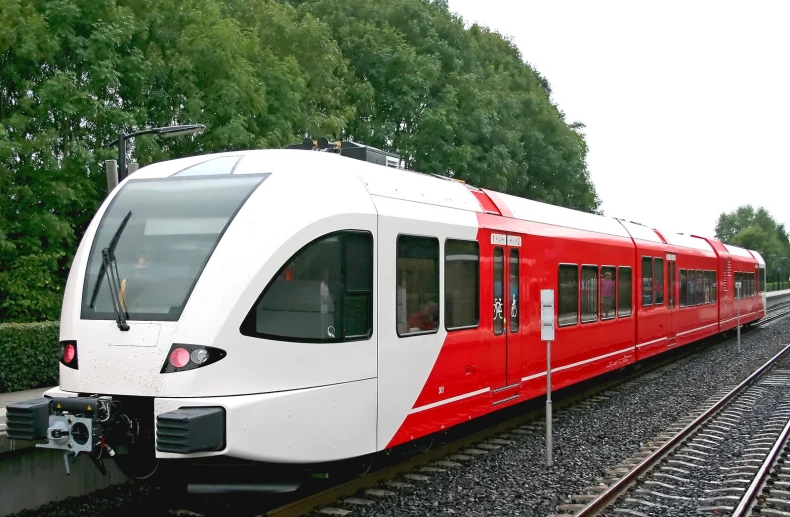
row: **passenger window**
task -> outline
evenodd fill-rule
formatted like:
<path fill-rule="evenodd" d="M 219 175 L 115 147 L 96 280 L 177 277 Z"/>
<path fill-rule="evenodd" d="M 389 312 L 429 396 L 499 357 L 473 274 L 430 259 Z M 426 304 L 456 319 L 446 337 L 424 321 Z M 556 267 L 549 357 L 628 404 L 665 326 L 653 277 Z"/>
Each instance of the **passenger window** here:
<path fill-rule="evenodd" d="M 479 323 L 479 244 L 475 241 L 447 240 L 445 246 L 445 325 L 448 330 L 476 327 Z"/>
<path fill-rule="evenodd" d="M 654 262 L 653 279 L 654 277 L 653 285 L 654 301 L 655 305 L 663 305 L 664 299 L 664 268 L 663 259 L 655 257 Z"/>
<path fill-rule="evenodd" d="M 613 319 L 615 317 L 616 297 L 616 267 L 605 266 L 601 268 L 600 290 L 601 294 L 601 320 Z"/>
<path fill-rule="evenodd" d="M 327 235 L 307 245 L 288 261 L 265 289 L 243 322 L 240 330 L 243 335 L 278 340 L 315 343 L 349 341 L 369 338 L 372 333 L 373 241 L 370 232 L 346 231 Z"/>
<path fill-rule="evenodd" d="M 703 271 L 704 289 L 704 303 L 709 305 L 710 301 L 710 276 L 709 271 Z"/>
<path fill-rule="evenodd" d="M 739 296 L 742 292 L 742 286 L 741 284 L 741 289 L 738 288 L 738 282 L 740 282 L 740 273 L 735 271 L 733 275 L 734 279 L 734 297 L 736 300 L 740 298 L 740 296 Z"/>
<path fill-rule="evenodd" d="M 582 265 L 582 272 L 581 299 L 582 310 L 581 319 L 582 323 L 594 322 L 598 320 L 598 266 Z"/>
<path fill-rule="evenodd" d="M 578 265 L 559 265 L 558 282 L 559 286 L 558 293 L 558 326 L 565 326 L 574 325 L 578 323 L 578 288 Z"/>
<path fill-rule="evenodd" d="M 695 305 L 695 296 L 696 290 L 695 292 L 696 281 L 695 270 L 688 270 L 688 306 L 690 307 Z"/>
<path fill-rule="evenodd" d="M 704 303 L 704 288 L 703 271 L 697 269 L 696 274 L 696 284 L 695 282 L 696 293 L 695 295 L 696 305 L 700 305 Z"/>
<path fill-rule="evenodd" d="M 632 311 L 632 272 L 630 267 L 619 267 L 617 280 L 618 286 L 617 290 L 618 304 L 618 317 L 626 317 L 631 315 Z"/>
<path fill-rule="evenodd" d="M 437 238 L 399 235 L 397 241 L 396 288 L 397 318 L 397 332 L 400 337 L 411 335 L 437 331 L 439 324 L 439 243 Z"/>
<path fill-rule="evenodd" d="M 510 254 L 510 289 L 509 293 L 510 297 L 510 302 L 507 310 L 510 315 L 510 331 L 514 333 L 518 332 L 519 326 L 519 309 L 520 305 L 519 290 L 519 251 L 516 249 L 511 249 Z"/>
<path fill-rule="evenodd" d="M 712 298 L 712 302 L 715 303 L 717 302 L 717 288 L 718 290 L 716 271 L 711 271 L 711 281 L 712 287 L 711 292 Z"/>
<path fill-rule="evenodd" d="M 504 305 L 503 294 L 504 272 L 504 256 L 502 247 L 495 247 L 494 252 L 494 298 L 493 302 L 494 312 L 494 324 L 493 328 L 495 336 L 503 333 L 504 329 Z"/>
<path fill-rule="evenodd" d="M 652 257 L 642 257 L 642 306 L 651 306 L 653 301 L 652 296 Z"/>
<path fill-rule="evenodd" d="M 761 293 L 766 291 L 766 269 L 764 268 L 760 268 L 760 286 L 759 290 Z"/>
<path fill-rule="evenodd" d="M 686 307 L 688 303 L 688 282 L 687 271 L 684 269 L 680 269 L 680 307 Z"/>

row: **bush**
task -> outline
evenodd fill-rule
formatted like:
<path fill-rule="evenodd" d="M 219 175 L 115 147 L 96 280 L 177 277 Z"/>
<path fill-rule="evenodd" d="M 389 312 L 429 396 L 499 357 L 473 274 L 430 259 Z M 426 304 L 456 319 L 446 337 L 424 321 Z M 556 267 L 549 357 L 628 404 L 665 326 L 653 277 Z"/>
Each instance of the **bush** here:
<path fill-rule="evenodd" d="M 58 379 L 58 365 L 60 349 L 59 344 L 59 322 L 44 322 L 42 323 L 16 323 L 0 324 L 0 393 L 19 391 L 57 385 Z"/>

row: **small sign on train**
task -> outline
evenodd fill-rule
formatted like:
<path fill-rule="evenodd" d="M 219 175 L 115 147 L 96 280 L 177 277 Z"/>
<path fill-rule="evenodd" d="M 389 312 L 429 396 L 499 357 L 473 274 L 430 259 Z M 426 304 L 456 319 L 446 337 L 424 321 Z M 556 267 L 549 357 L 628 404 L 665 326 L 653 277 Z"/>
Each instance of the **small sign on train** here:
<path fill-rule="evenodd" d="M 554 298 L 554 289 L 548 289 L 544 290 L 541 290 L 541 341 L 553 341 L 555 337 L 555 321 Z"/>

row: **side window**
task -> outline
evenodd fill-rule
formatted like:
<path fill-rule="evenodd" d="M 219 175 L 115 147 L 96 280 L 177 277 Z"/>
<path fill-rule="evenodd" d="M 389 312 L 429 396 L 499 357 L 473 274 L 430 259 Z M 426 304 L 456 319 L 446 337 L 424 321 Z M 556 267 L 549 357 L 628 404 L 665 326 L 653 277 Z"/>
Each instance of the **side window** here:
<path fill-rule="evenodd" d="M 680 269 L 680 307 L 686 307 L 688 303 L 688 282 L 687 271 L 684 269 Z"/>
<path fill-rule="evenodd" d="M 695 305 L 695 293 L 696 279 L 695 270 L 688 270 L 688 306 L 690 307 Z"/>
<path fill-rule="evenodd" d="M 510 316 L 510 331 L 514 333 L 518 332 L 519 326 L 519 310 L 520 306 L 519 287 L 519 249 L 510 249 L 510 261 L 509 265 L 510 277 L 510 284 L 509 289 L 510 301 L 506 309 Z"/>
<path fill-rule="evenodd" d="M 566 326 L 578 324 L 579 287 L 578 282 L 578 265 L 568 265 L 564 264 L 559 266 L 558 279 L 558 326 Z"/>
<path fill-rule="evenodd" d="M 655 305 L 663 305 L 664 299 L 664 266 L 663 259 L 655 257 L 654 262 L 653 278 L 654 278 L 653 284 L 654 300 Z"/>
<path fill-rule="evenodd" d="M 601 319 L 604 320 L 615 318 L 616 296 L 616 267 L 605 266 L 601 268 L 600 290 L 601 296 Z"/>
<path fill-rule="evenodd" d="M 598 320 L 598 266 L 582 265 L 582 283 L 581 287 L 582 301 L 582 310 L 581 319 L 582 323 L 594 322 Z"/>
<path fill-rule="evenodd" d="M 760 268 L 760 291 L 761 293 L 766 291 L 766 269 L 764 268 Z"/>
<path fill-rule="evenodd" d="M 711 301 L 710 290 L 711 286 L 710 277 L 710 271 L 703 271 L 704 289 L 704 303 L 708 305 Z"/>
<path fill-rule="evenodd" d="M 704 288 L 703 271 L 697 269 L 696 274 L 696 283 L 695 281 L 696 294 L 695 296 L 696 304 L 699 305 L 704 303 Z"/>
<path fill-rule="evenodd" d="M 652 283 L 653 279 L 652 274 L 652 257 L 642 257 L 642 306 L 651 306 L 653 301 L 652 296 Z"/>
<path fill-rule="evenodd" d="M 271 281 L 243 322 L 240 330 L 243 335 L 277 340 L 316 343 L 349 341 L 369 338 L 372 333 L 373 245 L 372 235 L 368 232 L 346 231 L 327 235 L 307 245 L 286 263 L 275 278 Z"/>
<path fill-rule="evenodd" d="M 734 278 L 733 295 L 736 300 L 739 299 L 739 294 L 743 293 L 742 292 L 742 284 L 740 291 L 738 287 L 738 282 L 740 282 L 740 273 L 738 272 L 734 272 L 733 276 Z"/>
<path fill-rule="evenodd" d="M 712 302 L 715 303 L 717 302 L 717 291 L 718 287 L 717 278 L 717 272 L 715 271 L 711 271 L 712 291 L 711 289 L 712 295 Z"/>
<path fill-rule="evenodd" d="M 497 246 L 494 250 L 494 298 L 493 302 L 494 310 L 494 315 L 493 330 L 495 335 L 501 335 L 504 330 L 504 307 L 505 300 L 503 300 L 504 268 L 504 253 L 502 247 Z"/>
<path fill-rule="evenodd" d="M 397 311 L 397 330 L 399 337 L 437 331 L 439 324 L 439 242 L 437 238 L 399 235 L 397 239 L 396 291 Z"/>
<path fill-rule="evenodd" d="M 631 315 L 632 311 L 632 272 L 630 267 L 619 267 L 618 270 L 617 287 L 618 295 L 618 317 L 626 317 Z"/>
<path fill-rule="evenodd" d="M 445 246 L 445 325 L 448 330 L 476 327 L 479 323 L 479 244 L 475 241 L 447 240 Z"/>

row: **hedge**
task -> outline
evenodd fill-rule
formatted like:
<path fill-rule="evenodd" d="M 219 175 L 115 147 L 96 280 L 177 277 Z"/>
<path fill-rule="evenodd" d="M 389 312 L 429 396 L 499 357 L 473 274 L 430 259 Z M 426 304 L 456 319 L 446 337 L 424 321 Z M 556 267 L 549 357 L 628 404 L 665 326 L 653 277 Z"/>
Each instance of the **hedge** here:
<path fill-rule="evenodd" d="M 58 381 L 58 364 L 60 351 L 59 340 L 59 322 L 44 322 L 42 323 L 14 323 L 0 324 L 0 393 L 19 391 L 57 385 Z"/>

